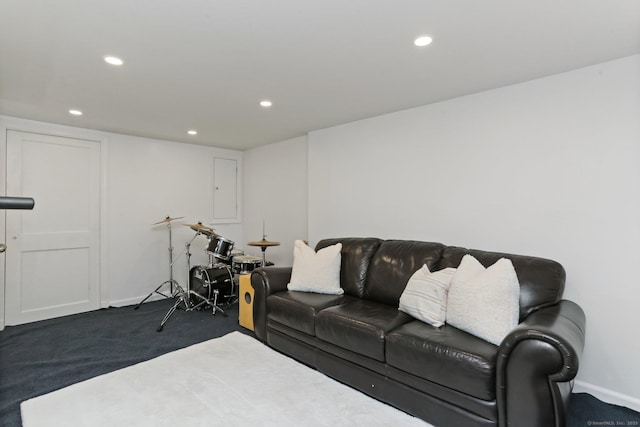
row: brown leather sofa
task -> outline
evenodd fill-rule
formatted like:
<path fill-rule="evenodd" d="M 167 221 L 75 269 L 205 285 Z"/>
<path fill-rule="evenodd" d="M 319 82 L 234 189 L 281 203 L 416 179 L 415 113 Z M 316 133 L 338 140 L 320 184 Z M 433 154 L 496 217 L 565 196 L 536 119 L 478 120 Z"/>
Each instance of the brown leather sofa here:
<path fill-rule="evenodd" d="M 253 270 L 250 281 L 255 292 L 253 307 L 255 335 L 271 347 L 363 392 L 437 426 L 564 426 L 573 380 L 577 373 L 584 342 L 585 316 L 578 304 L 562 299 L 565 280 L 565 269 L 554 260 L 453 247 L 437 243 L 369 238 L 322 239 L 316 246 L 316 250 L 342 242 L 341 284 L 344 296 L 287 291 L 292 268 L 268 267 Z M 447 324 L 437 329 L 398 310 L 399 299 L 411 275 L 425 263 L 433 271 L 449 267 L 457 267 L 465 254 L 471 254 L 487 267 L 504 256 L 513 262 L 520 284 L 520 324 L 497 346 Z"/>

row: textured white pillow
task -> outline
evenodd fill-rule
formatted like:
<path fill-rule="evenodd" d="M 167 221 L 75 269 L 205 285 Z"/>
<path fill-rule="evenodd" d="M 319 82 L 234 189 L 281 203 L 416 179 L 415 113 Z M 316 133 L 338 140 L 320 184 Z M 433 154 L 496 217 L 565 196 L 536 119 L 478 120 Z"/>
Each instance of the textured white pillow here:
<path fill-rule="evenodd" d="M 460 329 L 470 333 L 498 346 L 506 335 L 518 325 L 519 311 L 519 297 L 520 287 L 515 270 L 510 260 L 502 258 L 486 269 L 472 255 L 465 255 L 453 277 L 449 291 L 447 309 L 446 322 Z"/>
<path fill-rule="evenodd" d="M 317 253 L 301 240 L 296 240 L 294 246 L 294 255 L 291 279 L 287 286 L 288 290 L 340 295 L 344 293 L 340 285 L 341 252 L 342 244 L 340 243 L 320 249 Z"/>
<path fill-rule="evenodd" d="M 426 263 L 422 268 L 415 272 L 409 280 L 407 285 L 400 298 L 399 303 L 399 310 L 404 312 L 419 320 L 430 324 L 435 327 L 439 327 L 443 325 L 446 319 L 447 299 L 448 292 L 451 281 L 456 269 L 452 268 L 448 268 L 431 273 Z"/>

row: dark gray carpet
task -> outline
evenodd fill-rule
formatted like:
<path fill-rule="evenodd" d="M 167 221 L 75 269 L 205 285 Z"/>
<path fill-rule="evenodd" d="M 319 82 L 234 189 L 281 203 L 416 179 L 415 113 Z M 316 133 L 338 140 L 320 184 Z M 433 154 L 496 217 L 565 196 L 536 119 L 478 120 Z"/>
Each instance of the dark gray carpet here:
<path fill-rule="evenodd" d="M 162 354 L 229 333 L 236 330 L 252 334 L 237 324 L 238 312 L 237 305 L 226 309 L 228 317 L 224 317 L 218 312 L 214 318 L 209 310 L 186 312 L 178 310 L 165 326 L 162 332 L 157 333 L 156 329 L 173 300 L 163 300 L 145 304 L 138 310 L 133 310 L 133 306 L 107 309 L 17 326 L 8 327 L 0 333 L 0 427 L 21 427 L 19 405 L 21 401 L 50 392 L 83 380 L 156 357 Z M 640 414 L 625 408 L 606 404 L 587 394 L 573 394 L 568 423 L 568 427 L 580 427 L 596 425 L 640 425 Z"/>
<path fill-rule="evenodd" d="M 144 361 L 187 346 L 224 335 L 235 330 L 250 332 L 238 325 L 238 305 L 224 309 L 229 317 L 223 317 L 219 311 L 214 317 L 209 310 L 186 312 L 182 310 L 176 311 L 160 333 L 155 330 L 174 300 L 163 300 L 144 304 L 140 309 L 134 311 L 133 306 L 105 309 L 23 325 L 7 327 L 0 334 L 0 427 L 21 427 L 19 405 L 21 401 L 56 390 L 74 383 Z"/>

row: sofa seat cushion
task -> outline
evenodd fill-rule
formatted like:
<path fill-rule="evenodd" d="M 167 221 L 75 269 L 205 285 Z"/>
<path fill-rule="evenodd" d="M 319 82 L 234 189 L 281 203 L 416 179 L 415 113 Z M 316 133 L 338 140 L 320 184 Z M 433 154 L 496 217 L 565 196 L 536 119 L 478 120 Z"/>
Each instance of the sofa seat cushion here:
<path fill-rule="evenodd" d="M 356 300 L 322 310 L 315 318 L 316 337 L 324 341 L 359 354 L 384 362 L 385 358 L 385 338 L 388 332 L 413 319 L 410 316 L 400 311 L 396 307 L 390 306 L 373 301 L 356 299 Z"/>
<path fill-rule="evenodd" d="M 400 326 L 387 335 L 386 352 L 386 361 L 389 366 L 483 400 L 494 400 L 496 396 L 495 389 L 496 362 L 498 347 L 450 325 L 435 328 L 422 322 L 415 320 Z"/>
<path fill-rule="evenodd" d="M 315 318 L 318 313 L 325 308 L 341 304 L 355 299 L 355 297 L 343 295 L 322 294 L 293 291 L 287 291 L 273 294 L 267 298 L 267 304 L 268 320 L 272 320 L 312 336 L 315 334 Z"/>

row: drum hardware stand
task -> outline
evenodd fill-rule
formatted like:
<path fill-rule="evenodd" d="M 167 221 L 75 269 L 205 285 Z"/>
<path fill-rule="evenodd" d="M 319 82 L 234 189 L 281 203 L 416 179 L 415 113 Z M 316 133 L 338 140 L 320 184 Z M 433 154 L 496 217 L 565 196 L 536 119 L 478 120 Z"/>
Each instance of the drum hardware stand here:
<path fill-rule="evenodd" d="M 169 233 L 169 275 L 170 273 L 169 280 L 162 283 L 149 294 L 134 307 L 134 310 L 136 310 L 148 299 L 155 293 L 156 293 L 166 298 L 170 298 L 175 297 L 177 291 L 173 289 L 175 284 L 177 289 L 181 289 L 178 283 L 173 277 L 173 266 L 174 262 L 173 255 L 172 234 L 172 221 L 184 218 L 184 217 L 171 218 L 168 215 L 165 219 L 151 225 L 157 225 L 162 223 L 166 223 Z M 171 296 L 159 291 L 165 284 L 169 284 Z"/>
<path fill-rule="evenodd" d="M 281 244 L 278 242 L 274 242 L 266 240 L 264 220 L 263 221 L 263 237 L 261 241 L 251 242 L 248 243 L 249 246 L 261 247 L 262 255 L 262 267 L 267 266 L 266 257 L 266 248 L 274 246 L 278 246 Z"/>
<path fill-rule="evenodd" d="M 185 248 L 181 255 L 186 252 L 187 268 L 187 289 L 186 291 L 178 285 L 178 290 L 174 296 L 177 298 L 174 304 L 165 315 L 157 329 L 158 332 L 162 331 L 164 325 L 181 305 L 183 305 L 186 312 L 193 311 L 199 309 L 204 305 L 208 305 L 212 307 L 212 315 L 216 315 L 216 311 L 220 311 L 225 318 L 227 315 L 221 307 L 217 303 L 219 293 L 219 289 L 213 289 L 214 298 L 213 301 L 191 290 L 190 277 L 189 278 L 191 267 L 190 260 L 191 256 L 190 249 L 191 244 L 196 237 L 202 232 L 196 230 L 196 233 L 190 241 L 185 244 Z M 192 295 L 201 300 L 195 305 L 191 302 L 190 296 Z M 209 280 L 207 280 L 208 286 L 211 286 Z M 233 279 L 231 275 L 231 279 L 233 283 Z"/>
<path fill-rule="evenodd" d="M 236 281 L 232 273 L 231 275 L 231 282 L 232 286 L 231 293 L 228 297 L 229 297 L 229 301 L 226 304 L 227 308 L 235 304 L 239 301 L 239 296 L 236 292 Z"/>
<path fill-rule="evenodd" d="M 230 294 L 224 296 L 229 299 L 224 304 L 227 308 L 230 307 L 239 301 L 239 296 L 236 292 L 237 285 L 236 280 L 230 266 L 226 265 L 228 264 L 219 263 L 214 265 L 214 267 L 219 268 L 225 268 L 229 274 L 231 286 Z"/>

